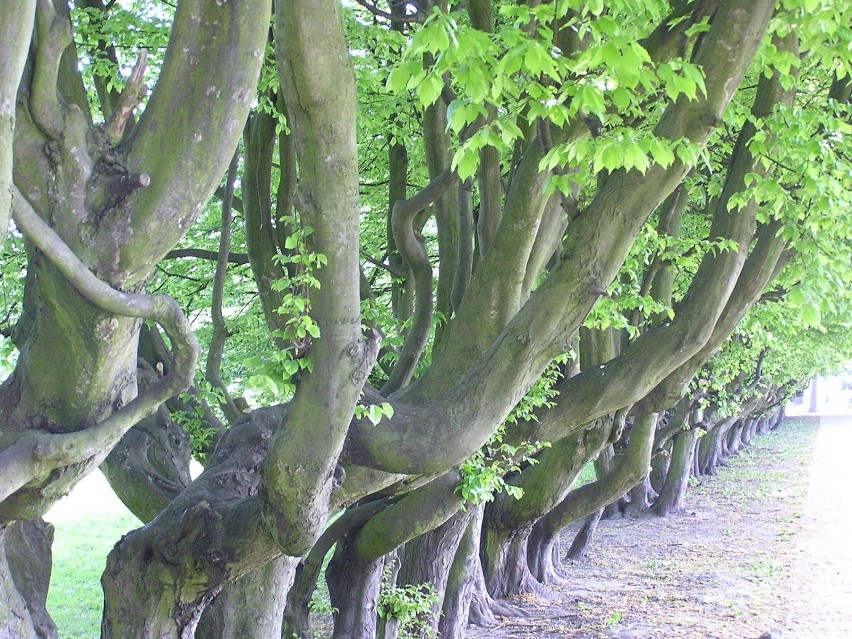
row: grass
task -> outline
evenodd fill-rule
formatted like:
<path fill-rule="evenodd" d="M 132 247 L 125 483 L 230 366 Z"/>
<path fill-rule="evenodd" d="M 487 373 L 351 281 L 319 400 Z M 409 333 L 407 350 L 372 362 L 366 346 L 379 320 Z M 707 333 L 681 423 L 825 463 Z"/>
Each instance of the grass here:
<path fill-rule="evenodd" d="M 103 598 L 99 580 L 104 569 L 107 555 L 119 539 L 128 531 L 141 525 L 137 519 L 128 513 L 93 515 L 57 522 L 53 550 L 53 569 L 47 603 L 48 609 L 58 628 L 60 639 L 95 639 L 99 638 Z"/>

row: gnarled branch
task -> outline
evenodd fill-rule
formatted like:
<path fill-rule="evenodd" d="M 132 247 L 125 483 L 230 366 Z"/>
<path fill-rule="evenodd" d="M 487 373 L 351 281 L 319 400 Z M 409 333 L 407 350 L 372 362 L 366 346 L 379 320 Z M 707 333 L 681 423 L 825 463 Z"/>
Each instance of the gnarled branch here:
<path fill-rule="evenodd" d="M 159 324 L 170 338 L 173 350 L 173 361 L 168 373 L 154 382 L 142 393 L 98 424 L 72 433 L 52 434 L 36 430 L 23 431 L 0 455 L 4 472 L 0 481 L 0 502 L 34 479 L 45 475 L 54 469 L 92 460 L 99 463 L 124 434 L 137 422 L 151 414 L 167 399 L 189 387 L 199 351 L 198 343 L 181 309 L 172 298 L 162 295 L 128 294 L 116 290 L 93 275 L 64 242 L 38 215 L 16 187 L 13 194 L 15 222 L 28 239 L 51 260 L 69 281 L 88 301 L 104 311 L 117 315 L 149 319 Z"/>

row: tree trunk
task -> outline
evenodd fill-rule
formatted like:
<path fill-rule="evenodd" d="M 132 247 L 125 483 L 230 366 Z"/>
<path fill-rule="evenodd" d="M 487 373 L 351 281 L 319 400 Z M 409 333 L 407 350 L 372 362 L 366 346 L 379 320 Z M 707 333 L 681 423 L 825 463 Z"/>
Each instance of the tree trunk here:
<path fill-rule="evenodd" d="M 498 622 L 496 615 L 508 617 L 523 617 L 526 613 L 518 606 L 508 601 L 495 599 L 487 592 L 480 556 L 481 531 L 485 505 L 481 504 L 473 510 L 471 520 L 461 540 L 451 568 L 445 592 L 440 629 L 440 639 L 463 639 L 468 623 L 485 627 L 495 626 Z"/>
<path fill-rule="evenodd" d="M 559 531 L 552 531 L 545 524 L 544 520 L 539 520 L 533 527 L 527 546 L 527 557 L 529 570 L 535 579 L 542 584 L 549 586 L 564 583 L 565 576 L 561 566 Z"/>
<path fill-rule="evenodd" d="M 698 453 L 698 470 L 701 475 L 716 475 L 717 471 L 717 467 L 721 462 L 721 446 L 723 437 L 733 420 L 728 420 L 727 423 L 721 423 L 711 428 L 709 432 L 699 440 Z"/>
<path fill-rule="evenodd" d="M 440 639 L 463 639 L 470 615 L 473 590 L 474 575 L 477 568 L 481 573 L 481 566 L 479 560 L 479 547 L 481 528 L 485 505 L 481 504 L 469 508 L 470 516 L 466 529 L 461 537 L 450 569 L 444 594 L 439 630 Z"/>
<path fill-rule="evenodd" d="M 667 440 L 659 449 L 654 451 L 654 456 L 652 457 L 650 477 L 652 489 L 659 494 L 663 489 L 666 477 L 669 471 L 669 467 L 671 462 L 672 448 L 671 440 Z"/>
<path fill-rule="evenodd" d="M 14 581 L 7 558 L 6 546 L 8 534 L 8 528 L 1 528 L 0 533 L 0 639 L 36 639 L 34 624 L 26 605 L 24 598 Z"/>
<path fill-rule="evenodd" d="M 640 517 L 646 515 L 656 496 L 651 484 L 650 477 L 647 476 L 629 491 L 629 500 L 623 510 L 624 517 Z"/>
<path fill-rule="evenodd" d="M 351 542 L 355 535 L 348 535 L 339 542 L 334 555 L 326 570 L 326 578 L 331 602 L 335 610 L 333 639 L 374 639 L 377 631 L 377 609 L 385 563 L 385 557 L 370 561 L 357 556 L 356 544 Z"/>
<path fill-rule="evenodd" d="M 756 434 L 759 421 L 757 418 L 751 418 L 747 420 L 746 424 L 743 429 L 743 432 L 741 438 L 744 445 L 750 445 Z"/>
<path fill-rule="evenodd" d="M 566 559 L 575 560 L 579 560 L 583 558 L 587 552 L 588 546 L 593 537 L 599 523 L 605 510 L 601 509 L 586 518 L 570 547 L 566 555 Z"/>
<path fill-rule="evenodd" d="M 41 520 L 22 521 L 0 529 L 0 639 L 57 639 L 57 629 L 46 609 L 46 601 L 51 572 L 53 526 Z"/>
<path fill-rule="evenodd" d="M 614 464 L 615 456 L 614 447 L 609 443 L 600 453 L 594 461 L 594 466 L 597 480 L 605 477 L 611 470 Z M 602 518 L 609 519 L 620 518 L 622 515 L 622 509 L 624 505 L 620 496 L 619 498 L 605 506 Z"/>
<path fill-rule="evenodd" d="M 727 442 L 727 453 L 730 455 L 738 455 L 740 447 L 742 443 L 742 438 L 741 440 L 744 425 L 742 420 L 738 420 L 729 430 L 725 438 Z"/>
<path fill-rule="evenodd" d="M 548 598 L 552 596 L 546 587 L 535 579 L 529 568 L 527 551 L 529 538 L 532 530 L 532 525 L 507 531 L 487 527 L 483 531 L 483 546 L 480 553 L 482 560 L 486 586 L 491 597 L 500 598 L 531 593 L 543 598 Z"/>
<path fill-rule="evenodd" d="M 294 579 L 296 558 L 283 556 L 227 585 L 205 610 L 195 635 L 195 639 L 241 639 L 247 637 L 254 639 L 280 639 L 282 635 L 282 623 L 288 591 Z"/>
<path fill-rule="evenodd" d="M 406 543 L 401 564 L 396 583 L 401 586 L 430 583 L 439 595 L 433 607 L 429 627 L 437 632 L 439 628 L 447 585 L 452 567 L 462 539 L 474 517 L 473 509 L 458 513 L 442 525 L 420 537 Z M 399 635 L 395 624 L 386 624 L 383 639 L 396 639 Z"/>
<path fill-rule="evenodd" d="M 656 515 L 663 517 L 681 510 L 683 499 L 692 469 L 692 465 L 698 431 L 695 427 L 679 433 L 673 439 L 671 460 L 665 482 L 659 495 L 651 510 Z"/>

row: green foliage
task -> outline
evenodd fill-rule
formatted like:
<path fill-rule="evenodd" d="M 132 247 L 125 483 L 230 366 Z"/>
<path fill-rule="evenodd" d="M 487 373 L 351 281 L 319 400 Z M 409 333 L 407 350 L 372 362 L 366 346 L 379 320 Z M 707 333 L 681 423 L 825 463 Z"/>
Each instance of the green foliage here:
<path fill-rule="evenodd" d="M 326 590 L 318 588 L 316 588 L 312 594 L 308 607 L 309 611 L 313 614 L 336 614 L 339 610 L 333 606 L 332 606 Z"/>
<path fill-rule="evenodd" d="M 432 584 L 426 583 L 403 586 L 390 586 L 389 567 L 387 567 L 378 603 L 378 614 L 381 618 L 395 620 L 398 624 L 398 638 L 403 639 L 420 639 L 424 637 L 433 637 L 437 635 L 430 626 L 432 607 L 438 602 L 438 593 Z"/>
<path fill-rule="evenodd" d="M 382 402 L 383 403 L 364 405 L 360 404 L 356 405 L 354 415 L 357 419 L 367 418 L 376 427 L 384 417 L 392 418 L 394 413 L 394 408 L 390 403 Z"/>
<path fill-rule="evenodd" d="M 0 335 L 0 380 L 4 379 L 11 374 L 14 369 L 17 358 L 18 352 L 12 341 L 4 336 Z"/>
<path fill-rule="evenodd" d="M 74 7 L 71 12 L 76 45 L 81 54 L 83 80 L 87 87 L 94 113 L 100 113 L 105 120 L 110 114 L 101 112 L 100 104 L 95 102 L 95 80 L 102 80 L 105 87 L 109 92 L 120 92 L 123 87 L 123 75 L 128 77 L 140 49 L 145 48 L 148 52 L 148 60 L 145 75 L 146 85 L 152 86 L 159 74 L 167 44 L 174 8 L 166 3 L 153 3 L 140 0 L 110 3 L 110 9 L 105 11 L 95 8 Z"/>
<path fill-rule="evenodd" d="M 209 423 L 205 418 L 205 404 L 213 410 L 226 400 L 223 391 L 204 379 L 198 383 L 199 396 L 195 398 L 186 393 L 180 395 L 180 400 L 189 406 L 194 398 L 204 403 L 194 403 L 193 409 L 185 411 L 172 411 L 171 416 L 174 422 L 189 434 L 193 453 L 196 458 L 201 456 L 210 446 L 217 431 Z"/>
<path fill-rule="evenodd" d="M 273 331 L 273 335 L 289 346 L 248 358 L 243 363 L 253 373 L 246 382 L 249 387 L 278 401 L 288 398 L 295 392 L 295 380 L 302 371 L 311 372 L 312 366 L 309 358 L 304 356 L 312 341 L 320 336 L 319 326 L 311 316 L 310 291 L 321 288 L 316 275 L 317 270 L 328 263 L 325 255 L 311 251 L 309 245 L 313 229 L 309 226 L 299 224 L 299 219 L 294 216 L 281 221 L 291 230 L 285 241 L 284 248 L 287 252 L 273 257 L 285 268 L 286 276 L 273 283 L 273 290 L 284 292 L 278 314 L 285 319 L 283 328 Z"/>
<path fill-rule="evenodd" d="M 427 22 L 413 33 L 401 59 L 388 75 L 387 88 L 394 95 L 403 96 L 411 92 L 423 109 L 435 103 L 446 86 L 457 96 L 449 105 L 449 128 L 459 141 L 452 165 L 463 180 L 475 174 L 480 149 L 488 145 L 507 153 L 529 128 L 542 120 L 561 128 L 582 118 L 594 117 L 605 125 L 602 137 L 555 145 L 542 163 L 542 168 L 563 167 L 571 172 L 570 180 L 582 182 L 603 170 L 636 169 L 644 173 L 653 161 L 667 167 L 678 157 L 694 159 L 687 142 L 656 139 L 649 126 L 637 128 L 631 123 L 637 118 L 660 113 L 667 100 L 695 99 L 705 91 L 701 69 L 680 57 L 655 66 L 640 40 L 648 20 L 660 19 L 665 3 L 643 3 L 642 8 L 609 6 L 606 14 L 599 15 L 586 4 L 567 2 L 535 6 L 501 4 L 495 31 L 488 34 L 469 25 L 464 11 L 441 12 L 436 7 Z M 565 44 L 564 32 L 573 29 L 585 45 L 575 51 Z M 568 188 L 562 179 L 554 181 L 554 188 Z M 705 25 L 695 25 L 690 34 L 703 30 Z"/>

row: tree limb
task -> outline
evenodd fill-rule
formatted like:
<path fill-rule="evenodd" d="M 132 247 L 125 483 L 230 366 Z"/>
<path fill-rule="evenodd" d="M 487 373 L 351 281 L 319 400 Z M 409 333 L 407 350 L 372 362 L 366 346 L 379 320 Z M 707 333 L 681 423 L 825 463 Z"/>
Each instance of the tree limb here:
<path fill-rule="evenodd" d="M 119 97 L 115 108 L 105 126 L 105 134 L 109 143 L 116 145 L 123 139 L 126 125 L 131 118 L 134 110 L 144 96 L 144 74 L 147 64 L 147 50 L 143 48 L 139 52 L 137 60 L 122 92 Z"/>
<path fill-rule="evenodd" d="M 187 257 L 203 259 L 213 261 L 218 261 L 219 257 L 219 252 L 203 249 L 189 248 L 183 249 L 175 249 L 167 253 L 164 259 L 178 259 Z M 239 265 L 244 265 L 249 263 L 248 255 L 239 253 L 232 253 L 228 252 L 227 261 L 232 264 Z"/>
<path fill-rule="evenodd" d="M 449 169 L 445 169 L 417 194 L 406 200 L 397 200 L 394 205 L 391 219 L 392 229 L 397 249 L 412 273 L 415 292 L 415 308 L 411 326 L 398 360 L 389 378 L 380 391 L 383 395 L 388 395 L 409 383 L 417 363 L 426 345 L 431 328 L 434 306 L 432 285 L 433 277 L 432 268 L 423 238 L 414 230 L 414 220 L 418 214 L 436 201 L 453 185 L 458 181 L 458 176 Z"/>
<path fill-rule="evenodd" d="M 61 239 L 38 215 L 16 187 L 14 193 L 14 220 L 23 233 L 50 259 L 69 281 L 90 303 L 111 314 L 149 319 L 158 323 L 170 338 L 173 350 L 173 360 L 169 373 L 152 383 L 149 388 L 101 422 L 76 432 L 55 434 L 33 429 L 17 435 L 15 443 L 0 453 L 4 472 L 0 481 L 0 502 L 34 479 L 44 476 L 54 469 L 92 460 L 99 464 L 127 430 L 143 418 L 151 414 L 167 399 L 189 387 L 192 380 L 199 349 L 197 341 L 182 311 L 172 298 L 161 295 L 127 294 L 116 290 L 94 276 Z"/>
<path fill-rule="evenodd" d="M 235 152 L 228 170 L 226 181 L 225 196 L 222 202 L 220 241 L 216 269 L 214 274 L 211 307 L 211 320 L 213 329 L 205 366 L 205 374 L 208 381 L 223 394 L 224 401 L 219 402 L 220 407 L 228 420 L 232 424 L 242 415 L 242 411 L 237 407 L 221 377 L 221 364 L 226 340 L 230 334 L 227 328 L 222 311 L 225 280 L 227 273 L 232 221 L 233 217 L 231 208 L 237 173 L 239 154 Z"/>
<path fill-rule="evenodd" d="M 64 110 L 60 102 L 57 85 L 62 54 L 72 40 L 70 23 L 55 11 L 53 0 L 37 0 L 35 27 L 37 44 L 36 49 L 36 58 L 30 98 L 30 107 L 33 119 L 45 135 L 55 140 L 61 137 L 64 126 Z"/>

